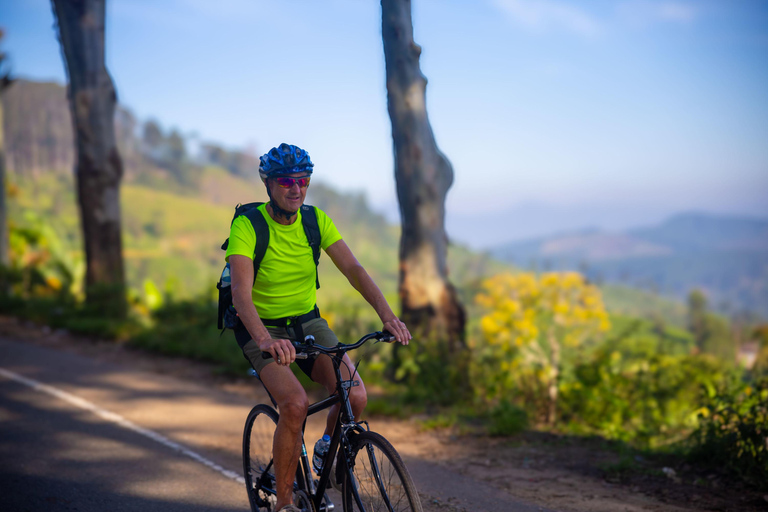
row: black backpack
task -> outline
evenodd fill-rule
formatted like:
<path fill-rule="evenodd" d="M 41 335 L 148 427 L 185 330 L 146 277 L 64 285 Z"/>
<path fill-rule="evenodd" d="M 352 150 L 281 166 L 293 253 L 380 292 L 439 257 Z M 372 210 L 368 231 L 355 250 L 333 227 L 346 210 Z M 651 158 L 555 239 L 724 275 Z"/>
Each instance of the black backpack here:
<path fill-rule="evenodd" d="M 265 203 L 259 202 L 244 204 L 238 204 L 230 226 L 239 216 L 244 215 L 251 221 L 256 235 L 256 242 L 253 261 L 254 271 L 254 282 L 269 243 L 269 230 L 267 222 L 258 207 Z M 217 286 L 219 291 L 218 312 L 218 329 L 234 329 L 239 320 L 232 304 L 230 266 L 228 262 L 224 268 Z M 308 205 L 301 205 L 302 224 L 313 255 L 314 262 L 316 266 L 316 288 L 320 287 L 317 272 L 317 265 L 319 264 L 321 237 L 315 207 Z M 226 251 L 228 247 L 229 237 L 220 247 Z"/>

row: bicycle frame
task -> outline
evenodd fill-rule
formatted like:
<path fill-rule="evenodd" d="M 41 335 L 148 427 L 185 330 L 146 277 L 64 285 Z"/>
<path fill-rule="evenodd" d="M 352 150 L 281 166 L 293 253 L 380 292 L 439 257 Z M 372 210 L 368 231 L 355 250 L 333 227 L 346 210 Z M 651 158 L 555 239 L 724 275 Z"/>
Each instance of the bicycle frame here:
<path fill-rule="evenodd" d="M 360 339 L 357 343 L 348 345 L 340 344 L 332 348 L 328 348 L 311 344 L 306 345 L 296 343 L 297 348 L 327 355 L 331 358 L 337 379 L 336 392 L 331 396 L 309 405 L 307 413 L 307 417 L 341 403 L 342 407 L 336 420 L 329 447 L 317 485 L 315 485 L 312 470 L 303 436 L 306 425 L 306 418 L 302 427 L 302 447 L 296 477 L 298 490 L 304 491 L 312 502 L 315 510 L 321 511 L 321 504 L 330 480 L 334 457 L 338 456 L 337 452 L 341 449 L 345 455 L 339 462 L 343 463 L 342 468 L 336 467 L 337 475 L 341 472 L 351 476 L 349 454 L 351 450 L 350 444 L 347 434 L 350 430 L 357 431 L 367 431 L 367 422 L 356 422 L 349 399 L 349 389 L 357 385 L 354 380 L 356 369 L 352 374 L 350 380 L 343 380 L 341 373 L 341 362 L 336 358 L 343 357 L 344 353 L 359 347 L 369 340 L 374 338 L 385 341 L 389 341 L 395 337 L 374 333 Z M 354 498 L 360 507 L 360 498 L 353 488 Z M 266 471 L 259 480 L 259 485 L 266 487 L 261 480 Z M 300 356 L 307 357 L 306 353 L 296 355 Z"/>

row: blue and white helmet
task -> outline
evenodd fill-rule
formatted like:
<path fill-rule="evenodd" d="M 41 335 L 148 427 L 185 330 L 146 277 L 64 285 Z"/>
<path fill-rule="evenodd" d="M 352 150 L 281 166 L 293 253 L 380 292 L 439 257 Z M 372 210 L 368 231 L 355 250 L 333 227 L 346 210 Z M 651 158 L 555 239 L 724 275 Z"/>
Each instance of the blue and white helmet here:
<path fill-rule="evenodd" d="M 265 180 L 271 176 L 280 175 L 286 175 L 298 173 L 309 173 L 310 176 L 313 171 L 313 164 L 307 151 L 300 148 L 298 146 L 282 143 L 280 146 L 273 148 L 267 153 L 260 157 L 259 173 L 261 178 Z"/>

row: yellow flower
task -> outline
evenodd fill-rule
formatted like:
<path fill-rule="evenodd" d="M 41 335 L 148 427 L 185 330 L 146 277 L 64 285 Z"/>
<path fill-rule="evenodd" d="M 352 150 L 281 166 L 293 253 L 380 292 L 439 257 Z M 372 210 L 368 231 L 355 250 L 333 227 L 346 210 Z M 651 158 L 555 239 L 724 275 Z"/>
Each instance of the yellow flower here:
<path fill-rule="evenodd" d="M 61 281 L 57 278 L 53 276 L 50 276 L 46 278 L 46 284 L 52 289 L 57 291 L 61 289 L 62 285 Z"/>

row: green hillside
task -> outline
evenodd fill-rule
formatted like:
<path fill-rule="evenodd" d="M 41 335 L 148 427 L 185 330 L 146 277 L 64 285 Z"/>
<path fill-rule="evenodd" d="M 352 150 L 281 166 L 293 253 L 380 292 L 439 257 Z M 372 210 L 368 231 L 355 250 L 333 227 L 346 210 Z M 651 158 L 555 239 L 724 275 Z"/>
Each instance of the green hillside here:
<path fill-rule="evenodd" d="M 153 281 L 159 289 L 170 291 L 176 299 L 215 293 L 215 284 L 224 262 L 220 245 L 226 237 L 235 205 L 240 202 L 266 200 L 263 185 L 234 176 L 221 168 L 207 167 L 201 173 L 201 191 L 196 195 L 154 189 L 142 184 L 126 183 L 121 188 L 124 256 L 129 287 L 141 294 L 147 279 Z M 326 211 L 334 220 L 349 246 L 389 298 L 396 304 L 399 230 L 369 208 L 363 194 L 343 194 L 319 181 L 312 185 L 308 201 Z M 47 174 L 34 180 L 20 179 L 14 185 L 15 192 L 10 205 L 10 220 L 21 225 L 39 220 L 52 228 L 73 260 L 81 262 L 79 222 L 72 178 L 62 174 Z M 481 278 L 510 268 L 481 254 L 474 253 L 463 247 L 451 247 L 448 266 L 453 270 L 451 277 L 464 291 L 465 299 L 470 302 L 477 284 Z M 340 301 L 350 305 L 365 305 L 327 257 L 322 257 L 319 269 L 322 289 L 319 298 L 321 308 Z"/>
<path fill-rule="evenodd" d="M 667 324 L 682 328 L 686 326 L 686 305 L 682 302 L 658 295 L 654 293 L 625 286 L 615 285 L 601 285 L 604 301 L 608 309 L 612 314 L 635 318 L 645 318 L 662 321 Z"/>
<path fill-rule="evenodd" d="M 267 199 L 257 174 L 258 160 L 252 153 L 223 147 L 207 140 L 201 143 L 196 155 L 189 154 L 184 137 L 176 129 L 164 130 L 157 121 L 139 122 L 125 106 L 118 108 L 115 121 L 117 141 L 125 169 L 122 192 L 123 240 L 128 286 L 141 296 L 147 278 L 178 299 L 216 292 L 214 285 L 224 261 L 220 246 L 227 233 L 235 204 Z M 8 178 L 14 192 L 9 205 L 10 221 L 20 225 L 40 223 L 56 235 L 63 254 L 81 280 L 84 269 L 72 173 L 73 159 L 72 129 L 64 87 L 58 84 L 18 80 L 3 96 Z M 323 209 L 333 218 L 349 246 L 394 304 L 397 292 L 399 227 L 387 223 L 384 217 L 372 211 L 362 193 L 341 193 L 316 178 L 309 190 L 307 202 Z M 514 269 L 513 265 L 458 245 L 449 247 L 449 278 L 456 284 L 463 302 L 471 307 L 483 277 Z M 345 310 L 368 310 L 327 258 L 323 257 L 319 268 L 322 290 L 319 296 L 320 306 L 326 308 L 343 301 Z M 607 288 L 607 307 L 613 311 L 654 316 L 656 311 L 679 311 L 654 295 L 624 287 L 620 292 Z"/>
<path fill-rule="evenodd" d="M 143 184 L 127 183 L 121 187 L 124 254 L 129 287 L 140 296 L 144 293 L 144 283 L 148 278 L 159 288 L 180 299 L 206 294 L 214 298 L 215 283 L 223 265 L 223 252 L 219 247 L 227 235 L 235 204 L 242 202 L 266 200 L 262 185 L 234 176 L 222 168 L 206 167 L 200 174 L 202 189 L 197 195 L 153 189 Z M 313 182 L 308 200 L 328 213 L 334 220 L 346 241 L 391 302 L 397 304 L 399 227 L 388 224 L 382 216 L 370 210 L 363 194 L 341 193 L 320 182 Z M 72 178 L 61 174 L 47 174 L 32 180 L 18 180 L 10 206 L 10 220 L 20 225 L 42 221 L 56 233 L 68 258 L 82 268 L 79 223 Z M 671 325 L 684 326 L 685 305 L 652 293 L 624 286 L 604 285 L 605 304 L 610 312 L 630 316 L 662 319 Z M 449 250 L 450 279 L 457 285 L 462 300 L 474 314 L 473 301 L 483 278 L 515 268 L 462 246 L 451 246 Z M 318 296 L 319 306 L 325 310 L 358 310 L 359 314 L 369 318 L 371 314 L 363 301 L 324 255 L 319 268 L 322 289 Z"/>

